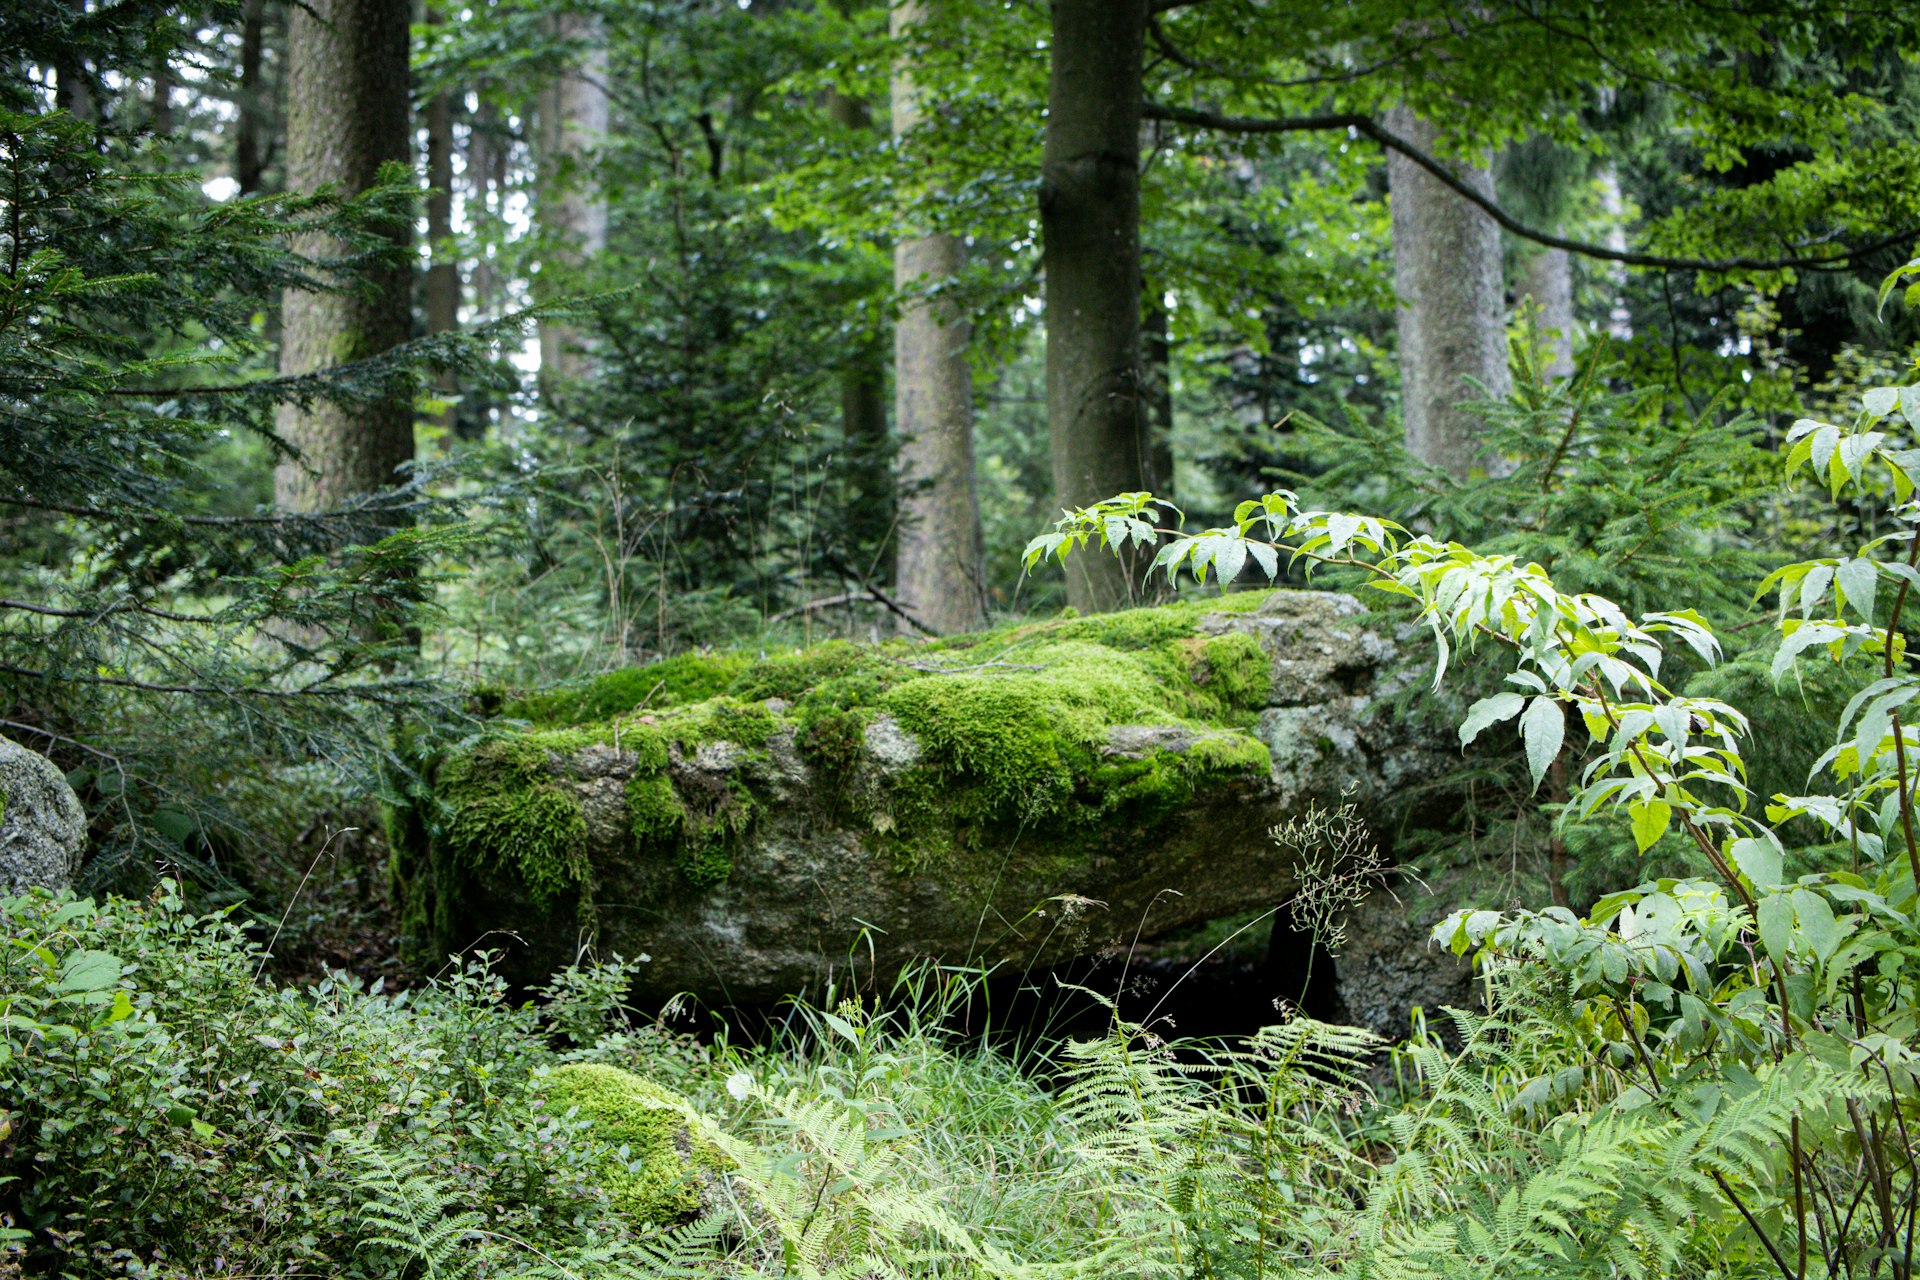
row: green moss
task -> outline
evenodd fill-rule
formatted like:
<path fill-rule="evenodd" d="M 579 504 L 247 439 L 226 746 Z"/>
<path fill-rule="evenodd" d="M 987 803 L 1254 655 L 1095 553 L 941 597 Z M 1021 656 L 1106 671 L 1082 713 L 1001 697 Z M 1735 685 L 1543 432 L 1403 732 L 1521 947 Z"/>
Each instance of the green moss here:
<path fill-rule="evenodd" d="M 1241 712 L 1256 711 L 1265 705 L 1272 691 L 1272 659 L 1253 636 L 1240 632 L 1230 632 L 1204 641 L 1199 664 L 1193 674 L 1194 682 L 1217 697 L 1227 710 Z"/>
<path fill-rule="evenodd" d="M 454 869 L 468 871 L 508 868 L 518 875 L 536 906 L 545 909 L 566 893 L 583 888 L 587 880 L 585 821 L 576 798 L 554 779 L 548 745 L 537 736 L 487 738 L 467 754 L 449 759 L 439 772 L 438 791 L 448 810 L 437 841 L 452 858 Z"/>
<path fill-rule="evenodd" d="M 548 1114 L 589 1121 L 588 1136 L 608 1149 L 599 1166 L 599 1182 L 619 1210 L 641 1223 L 664 1225 L 689 1220 L 700 1212 L 700 1177 L 724 1171 L 727 1162 L 716 1148 L 693 1137 L 679 1108 L 685 1102 L 678 1095 L 638 1075 L 599 1063 L 574 1063 L 552 1069 L 542 1088 Z"/>
<path fill-rule="evenodd" d="M 526 720 L 538 725 L 575 725 L 606 720 L 641 707 L 662 709 L 693 704 L 723 694 L 751 662 L 746 655 L 689 653 L 641 667 L 618 670 L 582 682 L 527 695 L 503 704 L 502 713 L 512 718 Z"/>
<path fill-rule="evenodd" d="M 700 786 L 702 790 L 688 795 L 668 773 L 636 774 L 624 787 L 628 818 L 638 851 L 643 855 L 669 857 L 690 884 L 704 888 L 727 880 L 732 873 L 735 848 L 751 825 L 756 805 L 749 791 L 737 781 L 715 785 L 704 775 L 687 775 L 685 786 Z"/>
<path fill-rule="evenodd" d="M 471 867 L 489 858 L 514 865 L 537 891 L 552 895 L 587 879 L 579 850 L 585 829 L 572 796 L 551 777 L 551 760 L 566 761 L 592 742 L 612 742 L 634 758 L 625 798 L 636 849 L 644 856 L 671 860 L 689 884 L 705 887 L 727 879 L 758 804 L 743 782 L 680 766 L 708 744 L 726 741 L 752 759 L 784 730 L 832 791 L 832 802 L 867 820 L 882 852 L 903 868 L 942 863 L 961 869 L 975 850 L 1007 850 L 1011 841 L 1069 856 L 1119 829 L 1143 829 L 1188 805 L 1197 789 L 1268 770 L 1267 748 L 1245 733 L 1270 695 L 1270 659 L 1249 634 L 1197 635 L 1203 615 L 1255 610 L 1270 593 L 1255 591 L 1109 615 L 1052 619 L 914 646 L 896 642 L 865 648 L 840 641 L 752 662 L 738 655 L 692 655 L 522 700 L 508 709 L 543 727 L 495 739 L 441 769 L 440 791 L 454 812 L 445 841 Z M 921 764 L 880 777 L 860 771 L 868 728 L 880 713 L 890 714 L 921 743 Z M 1108 753 L 1108 738 L 1117 725 L 1174 725 L 1195 735 L 1189 748 L 1124 759 Z"/>
<path fill-rule="evenodd" d="M 626 806 L 631 829 L 638 847 L 643 852 L 671 850 L 686 825 L 687 811 L 670 779 L 663 774 L 645 774 L 632 777 L 625 786 Z"/>
<path fill-rule="evenodd" d="M 861 647 L 842 640 L 834 640 L 795 653 L 775 655 L 755 662 L 734 681 L 728 692 L 736 698 L 754 701 L 776 698 L 796 702 L 826 683 L 887 665 L 895 654 L 904 651 L 904 644 Z"/>

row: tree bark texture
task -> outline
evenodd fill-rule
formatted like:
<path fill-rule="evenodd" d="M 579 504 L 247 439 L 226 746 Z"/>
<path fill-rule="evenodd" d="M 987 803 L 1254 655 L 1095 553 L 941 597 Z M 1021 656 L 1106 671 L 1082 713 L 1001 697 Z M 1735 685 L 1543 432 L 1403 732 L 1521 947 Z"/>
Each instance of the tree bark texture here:
<path fill-rule="evenodd" d="M 428 101 L 426 115 L 428 193 L 426 206 L 430 261 L 424 281 L 426 331 L 430 335 L 453 333 L 458 330 L 461 283 L 457 249 L 452 222 L 453 152 L 453 105 L 450 95 L 442 91 Z M 436 423 L 445 433 L 442 444 L 450 444 L 457 419 L 458 380 L 451 370 L 444 370 L 436 378 L 435 393 L 446 405 L 436 416 Z"/>
<path fill-rule="evenodd" d="M 1542 249 L 1525 260 L 1518 292 L 1521 304 L 1531 300 L 1536 310 L 1535 321 L 1544 358 L 1541 370 L 1544 377 L 1554 380 L 1570 377 L 1575 369 L 1574 352 L 1575 322 L 1571 258 L 1567 251 L 1559 249 Z"/>
<path fill-rule="evenodd" d="M 597 154 L 610 126 L 610 103 L 606 88 L 608 65 L 604 34 L 593 16 L 564 13 L 555 18 L 560 39 L 573 47 L 576 55 L 543 91 L 536 109 L 539 117 L 540 225 L 547 247 L 541 264 L 538 295 L 545 301 L 579 291 L 583 267 L 607 247 L 608 211 L 595 170 Z M 584 334 L 574 320 L 559 317 L 540 320 L 541 385 L 549 393 L 587 376 L 592 367 Z"/>
<path fill-rule="evenodd" d="M 1478 416 L 1459 407 L 1463 401 L 1501 397 L 1509 389 L 1500 229 L 1486 214 L 1440 184 L 1411 161 L 1392 152 L 1388 166 L 1405 442 L 1411 456 L 1462 479 L 1480 465 Z M 1429 153 L 1438 148 L 1442 135 L 1437 126 L 1402 107 L 1388 113 L 1388 127 Z M 1496 195 L 1492 171 L 1482 164 L 1459 169 L 1462 181 L 1491 200 Z"/>
<path fill-rule="evenodd" d="M 1146 299 L 1143 321 L 1143 383 L 1146 405 L 1141 421 L 1146 434 L 1143 447 L 1147 461 L 1146 485 L 1156 496 L 1171 499 L 1176 495 L 1172 441 L 1174 415 L 1169 318 L 1159 300 L 1150 296 Z"/>
<path fill-rule="evenodd" d="M 235 136 L 234 176 L 241 196 L 260 192 L 266 161 L 265 122 L 268 118 L 263 86 L 263 66 L 265 35 L 265 0 L 247 0 L 243 7 L 241 29 L 241 72 L 237 104 L 238 118 Z"/>
<path fill-rule="evenodd" d="M 1139 141 L 1146 0 L 1053 0 L 1049 99 L 1040 196 L 1047 325 L 1046 377 L 1048 422 L 1056 505 L 1076 508 L 1146 486 L 1149 464 L 1142 425 L 1139 215 Z M 1069 602 L 1083 612 L 1120 608 L 1133 598 L 1137 572 L 1133 562 L 1101 554 L 1075 558 L 1067 565 Z"/>
<path fill-rule="evenodd" d="M 982 539 L 975 483 L 972 377 L 968 357 L 971 327 L 951 299 L 938 296 L 939 287 L 957 278 L 964 264 L 965 246 L 954 234 L 936 233 L 905 238 L 894 248 L 894 283 L 901 305 L 895 328 L 895 428 L 899 443 L 899 526 L 896 533 L 895 589 L 903 608 L 927 629 L 940 635 L 977 629 L 985 623 Z M 892 127 L 897 144 L 922 125 L 928 113 L 912 78 L 910 55 L 897 52 L 891 81 Z M 892 33 L 897 44 L 907 42 L 932 9 L 928 0 L 905 0 L 891 11 Z"/>
<path fill-rule="evenodd" d="M 289 11 L 287 174 L 290 189 L 305 193 L 331 182 L 348 197 L 374 186 L 383 163 L 409 163 L 412 149 L 408 100 L 409 7 L 394 0 L 313 0 Z M 403 397 L 367 401 L 316 402 L 309 407 L 282 406 L 277 430 L 299 455 L 282 461 L 276 472 L 276 499 L 285 510 L 323 509 L 396 483 L 396 470 L 413 456 L 411 404 Z M 411 328 L 410 267 L 401 258 L 371 269 L 362 287 L 328 293 L 286 292 L 282 304 L 281 373 L 296 375 L 378 355 L 407 340 Z M 341 248 L 325 238 L 308 237 L 299 246 L 304 253 L 325 258 Z M 404 221 L 383 229 L 400 246 L 410 241 L 411 227 Z"/>

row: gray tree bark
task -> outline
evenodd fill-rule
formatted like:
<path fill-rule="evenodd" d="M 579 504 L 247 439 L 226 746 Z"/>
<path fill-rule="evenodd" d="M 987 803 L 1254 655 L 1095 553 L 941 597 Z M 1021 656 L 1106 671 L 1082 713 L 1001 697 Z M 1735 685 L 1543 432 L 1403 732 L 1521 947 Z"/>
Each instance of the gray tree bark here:
<path fill-rule="evenodd" d="M 426 120 L 428 192 L 426 207 L 430 262 L 423 281 L 426 331 L 431 336 L 458 331 L 461 290 L 460 271 L 452 221 L 453 155 L 453 105 L 450 95 L 441 91 L 427 103 Z M 457 378 L 451 370 L 443 370 L 436 378 L 435 393 L 446 405 L 434 418 L 443 433 L 442 447 L 451 445 L 457 418 L 456 402 L 459 392 Z M 429 10 L 429 22 L 440 22 L 438 15 Z"/>
<path fill-rule="evenodd" d="M 411 161 L 408 93 L 409 7 L 386 0 L 312 0 L 289 11 L 287 179 L 290 190 L 305 193 L 331 183 L 349 197 L 373 186 L 383 163 Z M 276 468 L 275 497 L 284 510 L 319 510 L 396 483 L 396 470 L 413 457 L 411 404 L 402 396 L 375 401 L 282 406 L 277 419 L 277 430 L 299 453 Z M 368 272 L 364 287 L 325 294 L 288 290 L 282 300 L 281 372 L 288 376 L 373 357 L 407 340 L 410 330 L 410 268 L 401 256 Z M 298 246 L 309 255 L 328 256 L 340 248 L 324 238 L 308 237 Z M 382 229 L 398 246 L 409 243 L 413 228 L 404 219 Z"/>
<path fill-rule="evenodd" d="M 1147 460 L 1146 485 L 1156 496 L 1172 499 L 1176 495 L 1172 442 L 1174 407 L 1171 380 L 1171 347 L 1168 315 L 1159 300 L 1150 296 L 1146 299 L 1143 322 L 1143 384 L 1147 411 L 1140 416 L 1146 439 L 1142 446 Z"/>
<path fill-rule="evenodd" d="M 936 233 L 905 238 L 894 248 L 894 284 L 900 301 L 894 336 L 895 428 L 898 437 L 899 519 L 896 537 L 895 590 L 904 609 L 929 630 L 941 635 L 977 629 L 985 623 L 982 540 L 975 481 L 972 378 L 968 357 L 970 326 L 953 300 L 939 296 L 940 287 L 958 277 L 964 264 L 965 246 L 954 234 Z M 898 144 L 924 124 L 927 112 L 912 76 L 911 54 L 897 52 L 891 79 L 892 131 Z M 904 46 L 932 13 L 933 0 L 903 0 L 891 10 L 891 31 L 897 46 Z"/>
<path fill-rule="evenodd" d="M 561 14 L 554 19 L 559 37 L 579 49 L 578 56 L 544 90 L 537 105 L 541 194 L 540 225 L 547 244 L 537 284 L 543 301 L 577 291 L 584 265 L 606 248 L 609 213 L 594 170 L 597 152 L 610 125 L 610 102 L 605 88 L 608 66 L 604 37 L 596 18 L 580 14 Z M 542 392 L 560 390 L 591 372 L 592 364 L 581 328 L 571 320 L 556 318 L 539 321 Z"/>
<path fill-rule="evenodd" d="M 1546 378 L 1557 380 L 1571 376 L 1575 368 L 1574 354 L 1575 322 L 1571 258 L 1566 250 L 1547 248 L 1535 253 L 1525 260 L 1517 293 L 1519 303 L 1531 302 L 1535 308 L 1537 328 L 1546 359 L 1541 371 Z"/>
<path fill-rule="evenodd" d="M 1393 152 L 1388 162 L 1405 442 L 1411 456 L 1462 479 L 1480 465 L 1478 416 L 1459 407 L 1462 401 L 1502 396 L 1509 389 L 1501 244 L 1498 226 L 1482 211 L 1447 189 L 1411 161 Z M 1425 151 L 1434 152 L 1442 136 L 1438 127 L 1403 107 L 1388 112 L 1388 127 Z M 1496 193 L 1490 168 L 1476 164 L 1458 170 L 1462 181 L 1492 200 Z"/>
<path fill-rule="evenodd" d="M 1142 425 L 1139 216 L 1139 141 L 1146 0 L 1053 0 L 1049 99 L 1040 196 L 1047 325 L 1047 411 L 1056 504 L 1079 508 L 1123 492 L 1145 489 L 1149 466 Z M 1135 597 L 1136 565 L 1101 553 L 1076 558 L 1067 565 L 1069 602 L 1084 612 L 1120 608 Z"/>
<path fill-rule="evenodd" d="M 1596 180 L 1598 184 L 1602 209 L 1607 219 L 1605 242 L 1608 248 L 1622 252 L 1628 247 L 1625 229 L 1625 204 L 1616 169 L 1609 163 L 1600 168 Z M 1626 280 L 1626 269 L 1616 262 L 1606 265 L 1606 276 L 1611 288 L 1608 329 L 1612 337 L 1620 341 L 1630 341 L 1633 336 L 1632 318 L 1623 297 Z"/>

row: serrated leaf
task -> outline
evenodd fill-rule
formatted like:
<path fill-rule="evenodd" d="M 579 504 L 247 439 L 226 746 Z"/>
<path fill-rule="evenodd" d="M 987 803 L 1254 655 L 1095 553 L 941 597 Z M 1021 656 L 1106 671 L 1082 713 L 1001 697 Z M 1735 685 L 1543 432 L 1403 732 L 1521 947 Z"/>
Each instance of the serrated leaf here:
<path fill-rule="evenodd" d="M 61 964 L 60 975 L 54 986 L 55 990 L 63 992 L 85 992 L 103 990 L 112 986 L 118 981 L 122 966 L 118 957 L 106 952 L 91 950 L 80 950 L 67 955 Z"/>
<path fill-rule="evenodd" d="M 1790 959 L 1794 914 L 1790 898 L 1785 894 L 1773 894 L 1760 899 L 1757 909 L 1757 928 L 1763 949 L 1779 964 L 1783 965 Z"/>
<path fill-rule="evenodd" d="M 1823 962 L 1833 955 L 1842 938 L 1842 932 L 1830 905 L 1823 896 L 1805 888 L 1796 888 L 1791 895 L 1796 924 L 1802 937 L 1809 945 L 1817 958 Z"/>
<path fill-rule="evenodd" d="M 1520 727 L 1533 784 L 1536 790 L 1563 745 L 1565 729 L 1565 718 L 1562 708 L 1550 697 L 1540 696 L 1533 699 L 1522 718 Z"/>
<path fill-rule="evenodd" d="M 1733 842 L 1729 850 L 1729 856 L 1735 868 L 1757 888 L 1766 888 L 1779 884 L 1783 873 L 1781 852 L 1772 842 L 1757 838 L 1743 838 Z"/>
<path fill-rule="evenodd" d="M 1885 416 L 1894 411 L 1899 401 L 1899 389 L 1892 387 L 1878 387 L 1867 390 L 1861 398 L 1867 412 L 1877 418 Z"/>
<path fill-rule="evenodd" d="M 1877 588 L 1878 572 L 1872 560 L 1852 559 L 1841 564 L 1836 571 L 1836 581 L 1848 607 L 1852 607 L 1867 622 L 1872 623 Z"/>

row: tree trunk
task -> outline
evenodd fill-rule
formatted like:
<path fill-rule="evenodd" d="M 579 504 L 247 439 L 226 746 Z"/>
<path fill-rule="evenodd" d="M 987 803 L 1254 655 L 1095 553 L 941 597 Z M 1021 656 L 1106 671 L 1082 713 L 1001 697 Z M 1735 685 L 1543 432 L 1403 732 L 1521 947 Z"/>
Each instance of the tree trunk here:
<path fill-rule="evenodd" d="M 1146 411 L 1140 416 L 1147 435 L 1143 447 L 1147 463 L 1145 486 L 1157 496 L 1172 499 L 1176 494 L 1172 442 L 1174 407 L 1171 382 L 1171 351 L 1168 316 L 1159 299 L 1149 296 L 1145 302 L 1143 325 L 1143 386 Z"/>
<path fill-rule="evenodd" d="M 98 123 L 98 108 L 83 60 L 77 54 L 62 59 L 55 65 L 55 106 L 78 119 L 93 123 Z M 76 24 L 85 21 L 86 0 L 65 0 L 65 7 L 74 12 Z"/>
<path fill-rule="evenodd" d="M 408 93 L 409 7 L 386 0 L 310 0 L 290 11 L 288 74 L 287 176 L 290 189 L 304 194 L 330 182 L 349 197 L 373 186 L 384 162 L 409 163 L 411 152 Z M 411 406 L 404 396 L 378 400 L 282 406 L 277 429 L 299 456 L 282 461 L 276 472 L 276 500 L 287 510 L 321 510 L 396 483 L 396 470 L 413 456 Z M 410 269 L 403 257 L 370 269 L 364 287 L 331 293 L 287 292 L 282 299 L 281 374 L 291 376 L 377 355 L 405 341 L 410 333 Z M 321 258 L 338 253 L 342 247 L 321 237 L 307 237 L 298 248 Z M 410 241 L 411 226 L 403 220 L 382 229 L 399 246 Z"/>
<path fill-rule="evenodd" d="M 1146 0 L 1053 0 L 1049 99 L 1040 196 L 1047 325 L 1047 409 L 1056 505 L 1079 507 L 1146 486 L 1149 462 L 1142 444 L 1139 212 L 1139 147 Z M 1074 558 L 1067 567 L 1069 601 L 1084 612 L 1119 608 L 1133 598 L 1137 569 L 1132 560 L 1097 554 Z"/>
<path fill-rule="evenodd" d="M 839 373 L 842 432 L 849 492 L 847 544 L 872 560 L 855 566 L 871 581 L 886 577 L 883 566 L 895 518 L 887 423 L 884 355 L 877 339 L 868 341 L 867 325 L 859 327 L 861 338 L 850 351 Z M 865 102 L 829 87 L 824 97 L 825 113 L 832 122 L 848 130 L 867 131 L 873 124 Z"/>
<path fill-rule="evenodd" d="M 1601 167 L 1597 176 L 1602 210 L 1607 220 L 1605 242 L 1608 248 L 1622 253 L 1628 248 L 1625 230 L 1625 204 L 1616 169 L 1609 163 Z M 1605 275 L 1611 292 L 1608 327 L 1611 337 L 1623 343 L 1633 338 L 1632 316 L 1625 303 L 1624 292 L 1627 278 L 1624 266 L 1616 262 L 1604 264 Z"/>
<path fill-rule="evenodd" d="M 981 534 L 975 483 L 972 376 L 968 358 L 970 327 L 954 302 L 936 295 L 940 286 L 958 277 L 964 262 L 964 245 L 955 235 L 937 233 L 904 238 L 894 249 L 894 282 L 901 306 L 895 329 L 895 421 L 899 441 L 900 519 L 897 533 L 896 590 L 903 607 L 928 630 L 942 634 L 978 629 L 985 621 Z M 898 52 L 891 81 L 892 126 L 897 145 L 921 125 L 925 113 L 912 80 L 909 54 Z M 904 43 L 930 14 L 930 0 L 903 0 L 890 13 L 893 38 Z"/>
<path fill-rule="evenodd" d="M 265 28 L 264 0 L 246 0 L 243 10 L 241 33 L 241 66 L 235 146 L 234 175 L 240 196 L 260 192 L 265 164 L 264 123 L 266 116 L 262 77 Z"/>
<path fill-rule="evenodd" d="M 586 264 L 606 248 L 609 216 L 594 168 L 610 122 L 610 102 L 605 88 L 608 66 L 604 35 L 593 16 L 565 13 L 555 19 L 558 37 L 577 51 L 571 65 L 560 72 L 542 93 L 538 104 L 541 181 L 539 223 L 546 246 L 537 283 L 543 302 L 579 291 Z M 539 321 L 542 393 L 553 394 L 591 372 L 585 336 L 575 321 L 558 317 Z"/>
<path fill-rule="evenodd" d="M 170 54 L 163 54 L 155 64 L 153 72 L 149 125 L 151 132 L 159 136 L 165 136 L 173 132 L 174 124 L 171 95 L 176 82 L 170 60 Z"/>
<path fill-rule="evenodd" d="M 1556 380 L 1570 377 L 1575 370 L 1574 351 L 1575 323 L 1571 258 L 1566 250 L 1547 248 L 1532 254 L 1525 262 L 1519 289 L 1520 303 L 1531 301 L 1535 309 L 1535 320 L 1542 350 L 1546 357 L 1541 372 L 1547 379 Z"/>
<path fill-rule="evenodd" d="M 1501 397 L 1508 389 L 1501 241 L 1496 223 L 1400 154 L 1391 152 L 1388 163 L 1405 438 L 1410 455 L 1461 479 L 1483 463 L 1477 443 L 1478 416 L 1459 407 L 1462 401 Z M 1425 151 L 1433 152 L 1440 137 L 1439 128 L 1402 107 L 1388 114 L 1388 127 Z M 1491 199 L 1495 194 L 1493 175 L 1485 165 L 1458 168 L 1462 182 Z"/>
<path fill-rule="evenodd" d="M 453 106 L 450 96 L 443 91 L 428 101 L 426 115 L 428 191 L 426 206 L 430 262 L 424 281 L 426 332 L 430 335 L 448 334 L 458 330 L 461 283 L 452 219 L 453 151 Z M 458 380 L 451 370 L 443 370 L 436 378 L 435 393 L 446 405 L 434 418 L 443 433 L 442 448 L 451 444 L 457 419 Z M 438 22 L 438 16 L 429 12 L 429 22 Z"/>

